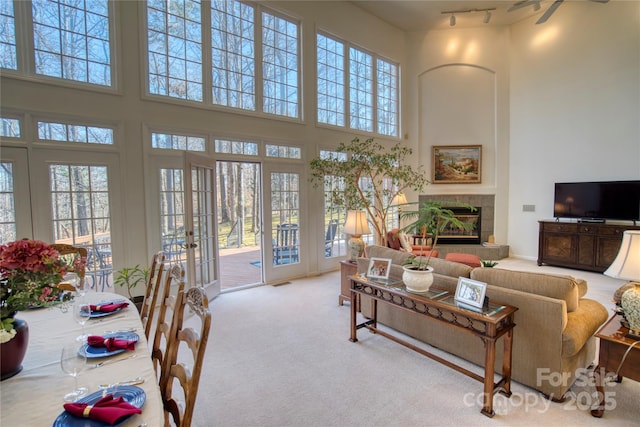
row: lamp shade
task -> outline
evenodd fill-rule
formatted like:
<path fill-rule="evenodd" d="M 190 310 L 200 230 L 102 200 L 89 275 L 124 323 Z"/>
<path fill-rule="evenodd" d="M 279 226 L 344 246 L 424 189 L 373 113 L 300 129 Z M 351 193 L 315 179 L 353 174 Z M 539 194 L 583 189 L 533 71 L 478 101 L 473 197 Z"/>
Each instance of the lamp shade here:
<path fill-rule="evenodd" d="M 407 199 L 405 194 L 403 193 L 398 193 L 392 200 L 392 205 L 400 205 L 407 204 Z"/>
<path fill-rule="evenodd" d="M 354 210 L 348 210 L 346 220 L 343 228 L 344 232 L 351 235 L 358 236 L 365 234 L 369 234 L 370 230 L 366 216 L 366 212 L 362 211 Z"/>
<path fill-rule="evenodd" d="M 640 281 L 640 230 L 626 230 L 623 234 L 622 242 L 618 253 L 613 262 L 604 273 L 606 276 L 634 281 Z"/>

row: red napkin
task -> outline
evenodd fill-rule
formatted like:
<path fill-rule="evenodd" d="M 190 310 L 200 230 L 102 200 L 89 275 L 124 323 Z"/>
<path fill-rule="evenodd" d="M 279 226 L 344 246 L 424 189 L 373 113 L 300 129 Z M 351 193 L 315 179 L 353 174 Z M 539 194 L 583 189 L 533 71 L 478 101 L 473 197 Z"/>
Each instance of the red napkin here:
<path fill-rule="evenodd" d="M 100 305 L 90 305 L 90 308 L 92 312 L 111 312 L 116 310 L 120 308 L 125 308 L 129 305 L 126 301 L 121 303 L 108 303 Z"/>
<path fill-rule="evenodd" d="M 110 394 L 98 400 L 93 406 L 83 403 L 68 403 L 64 404 L 64 409 L 69 413 L 77 417 L 90 419 L 105 422 L 112 426 L 124 417 L 134 414 L 141 414 L 141 409 L 134 406 L 125 401 L 122 396 L 115 398 Z"/>
<path fill-rule="evenodd" d="M 134 350 L 137 341 L 133 341 L 122 339 L 114 338 L 116 337 L 105 338 L 101 336 L 92 335 L 87 338 L 88 344 L 95 347 L 106 347 L 108 351 L 112 351 L 117 349 Z"/>

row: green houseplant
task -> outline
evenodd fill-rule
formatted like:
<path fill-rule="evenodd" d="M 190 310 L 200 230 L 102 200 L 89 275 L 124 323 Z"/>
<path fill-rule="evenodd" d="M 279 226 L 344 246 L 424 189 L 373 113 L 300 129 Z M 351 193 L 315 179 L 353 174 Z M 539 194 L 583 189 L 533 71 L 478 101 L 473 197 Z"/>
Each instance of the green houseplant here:
<path fill-rule="evenodd" d="M 310 163 L 311 175 L 310 180 L 315 187 L 323 186 L 328 196 L 328 204 L 331 209 L 356 210 L 363 210 L 367 212 L 367 216 L 377 244 L 386 246 L 387 220 L 394 198 L 407 190 L 420 192 L 428 182 L 421 168 L 415 169 L 406 163 L 413 150 L 398 143 L 390 147 L 384 146 L 370 138 L 364 141 L 355 138 L 348 143 L 340 143 L 333 153 L 313 159 Z M 338 179 L 338 185 L 331 185 L 331 179 Z"/>
<path fill-rule="evenodd" d="M 440 234 L 447 229 L 455 228 L 467 231 L 473 229 L 473 224 L 459 219 L 449 207 L 463 207 L 475 212 L 475 207 L 465 204 L 454 202 L 427 201 L 418 206 L 416 210 L 403 210 L 400 215 L 402 220 L 411 221 L 401 229 L 406 232 L 413 232 L 420 235 L 425 242 L 428 236 L 432 238 L 431 250 L 426 255 L 422 247 L 419 255 L 412 255 L 408 258 L 403 266 L 403 280 L 409 290 L 417 292 L 425 292 L 433 282 L 432 269 L 429 264 L 433 253 L 436 247 Z"/>
<path fill-rule="evenodd" d="M 126 267 L 117 271 L 114 280 L 114 284 L 124 288 L 126 288 L 129 299 L 133 301 L 137 308 L 140 310 L 145 296 L 133 296 L 132 291 L 138 284 L 147 282 L 149 274 L 149 270 L 145 268 L 141 268 L 138 264 L 133 267 Z"/>

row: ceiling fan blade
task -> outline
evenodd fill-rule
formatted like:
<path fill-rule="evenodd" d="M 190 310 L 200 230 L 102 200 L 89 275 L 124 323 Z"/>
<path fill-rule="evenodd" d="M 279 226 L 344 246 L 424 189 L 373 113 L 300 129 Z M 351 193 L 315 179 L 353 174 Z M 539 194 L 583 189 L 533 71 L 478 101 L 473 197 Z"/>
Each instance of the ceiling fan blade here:
<path fill-rule="evenodd" d="M 537 24 L 541 24 L 547 21 L 555 11 L 563 2 L 565 0 L 555 0 L 553 4 L 549 7 L 539 19 L 536 23 Z"/>
<path fill-rule="evenodd" d="M 507 9 L 507 12 L 509 12 L 523 8 L 530 5 L 531 4 L 538 0 L 523 0 L 513 4 L 510 8 Z"/>

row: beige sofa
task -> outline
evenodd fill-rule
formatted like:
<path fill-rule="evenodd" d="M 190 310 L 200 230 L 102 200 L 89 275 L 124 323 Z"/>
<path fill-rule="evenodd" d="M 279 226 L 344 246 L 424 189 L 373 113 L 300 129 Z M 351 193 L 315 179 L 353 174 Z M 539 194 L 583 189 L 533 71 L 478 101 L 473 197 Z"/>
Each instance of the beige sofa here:
<path fill-rule="evenodd" d="M 594 362 L 596 349 L 595 332 L 606 321 L 608 314 L 606 308 L 598 302 L 584 297 L 587 291 L 586 281 L 572 277 L 537 273 L 512 271 L 496 268 L 475 268 L 438 258 L 430 260 L 434 271 L 434 285 L 455 292 L 458 276 L 467 277 L 487 283 L 487 295 L 492 302 L 499 302 L 517 307 L 513 343 L 512 376 L 513 380 L 538 390 L 551 399 L 560 401 L 579 375 Z M 378 304 L 378 322 L 479 365 L 484 364 L 484 349 L 481 341 L 475 336 L 439 323 L 421 319 L 418 315 L 384 304 Z M 398 277 L 402 275 L 401 264 L 410 254 L 375 245 L 366 248 L 366 257 L 392 258 L 391 276 Z M 365 272 L 369 261 L 362 257 L 358 262 L 358 272 Z M 364 315 L 369 315 L 369 303 L 364 296 L 361 308 Z M 501 372 L 502 354 L 498 352 L 495 368 L 497 372 Z M 502 348 L 501 339 L 496 348 Z"/>

